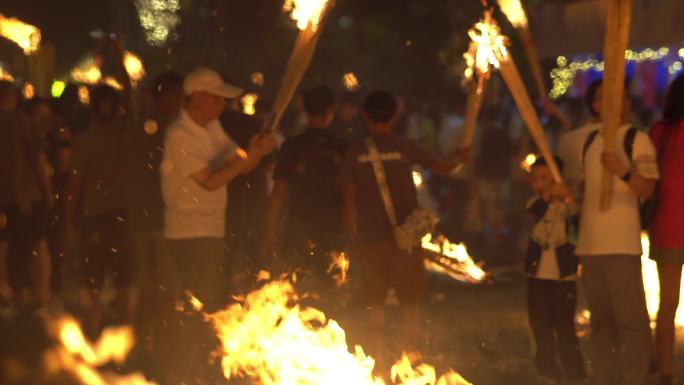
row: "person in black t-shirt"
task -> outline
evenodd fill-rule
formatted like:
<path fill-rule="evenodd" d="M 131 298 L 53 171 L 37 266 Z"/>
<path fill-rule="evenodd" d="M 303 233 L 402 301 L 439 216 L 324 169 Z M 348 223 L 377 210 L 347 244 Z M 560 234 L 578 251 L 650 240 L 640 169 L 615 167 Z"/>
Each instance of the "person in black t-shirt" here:
<path fill-rule="evenodd" d="M 347 143 L 327 129 L 334 118 L 336 102 L 334 93 L 327 87 L 320 86 L 303 93 L 303 103 L 308 119 L 308 130 L 285 141 L 279 153 L 274 172 L 274 188 L 271 194 L 265 236 L 261 249 L 261 255 L 264 260 L 270 259 L 273 255 L 276 234 L 282 211 L 286 207 L 286 222 L 283 247 L 280 254 L 288 268 L 308 268 L 319 272 L 327 267 L 329 260 L 329 252 L 341 249 L 342 220 L 341 215 L 342 202 L 339 181 L 340 168 L 347 149 Z"/>
<path fill-rule="evenodd" d="M 397 119 L 398 105 L 396 99 L 386 91 L 375 91 L 368 96 L 363 105 L 363 119 L 369 128 L 370 138 L 377 148 L 377 155 L 372 155 L 366 141 L 359 141 L 351 146 L 344 159 L 341 175 L 343 185 L 344 217 L 345 232 L 349 241 L 348 248 L 353 266 L 360 265 L 361 295 L 368 310 L 369 324 L 372 334 L 371 347 L 373 355 L 382 366 L 383 362 L 385 316 L 383 307 L 389 287 L 393 287 L 402 306 L 402 348 L 413 349 L 419 341 L 420 321 L 419 305 L 425 290 L 425 281 L 422 250 L 417 243 L 412 252 L 401 251 L 397 247 L 392 225 L 382 197 L 377 175 L 373 167 L 374 157 L 380 160 L 397 224 L 402 224 L 418 205 L 416 188 L 412 178 L 412 167 L 417 164 L 432 172 L 445 175 L 453 175 L 459 172 L 465 162 L 469 159 L 470 148 L 462 149 L 455 159 L 437 159 L 414 142 L 399 137 L 391 133 Z"/>

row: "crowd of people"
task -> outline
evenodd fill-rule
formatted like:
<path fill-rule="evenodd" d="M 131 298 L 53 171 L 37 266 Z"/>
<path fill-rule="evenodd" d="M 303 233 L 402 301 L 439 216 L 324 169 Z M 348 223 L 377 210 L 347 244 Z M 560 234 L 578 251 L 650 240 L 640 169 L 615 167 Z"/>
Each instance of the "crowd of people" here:
<path fill-rule="evenodd" d="M 462 146 L 463 102 L 452 105 L 437 123 L 419 102 L 378 90 L 368 93 L 361 103 L 350 91 L 338 97 L 330 87 L 320 86 L 303 91 L 294 114 L 278 132 L 268 131 L 268 104 L 258 104 L 255 116 L 244 115 L 238 101 L 244 90 L 231 85 L 212 69 L 198 68 L 182 76 L 171 71 L 157 76 L 150 88 L 135 95 L 122 67 L 117 75 L 124 89 L 102 84 L 90 88 L 88 105 L 79 101 L 76 87 L 54 101 L 36 97 L 22 103 L 14 83 L 0 80 L 0 158 L 0 292 L 4 315 L 16 308 L 46 315 L 60 307 L 64 272 L 80 286 L 83 328 L 90 338 L 96 338 L 103 326 L 103 289 L 111 284 L 116 290 L 115 322 L 134 325 L 143 347 L 172 363 L 163 370 L 168 382 L 183 381 L 194 377 L 192 361 L 206 361 L 205 352 L 192 346 L 202 329 L 176 317 L 178 302 L 196 295 L 210 312 L 228 303 L 231 290 L 241 276 L 254 277 L 259 270 L 288 271 L 302 270 L 313 279 L 326 275 L 332 253 L 348 251 L 361 283 L 359 297 L 368 310 L 368 327 L 372 332 L 371 353 L 383 361 L 385 318 L 383 308 L 389 289 L 393 287 L 402 306 L 402 348 L 420 349 L 420 305 L 425 289 L 425 270 L 414 228 L 430 228 L 435 221 L 420 203 L 413 173 L 420 169 L 438 203 L 439 230 L 459 241 L 479 232 L 484 243 L 507 245 L 514 241 L 508 206 L 527 197 L 513 178 L 526 145 L 521 123 L 491 107 L 484 107 L 474 147 Z M 536 366 L 541 376 L 582 382 L 587 377 L 574 322 L 577 300 L 577 281 L 581 276 L 591 316 L 591 368 L 597 384 L 643 384 L 650 367 L 660 373 L 661 385 L 671 384 L 675 318 L 684 253 L 682 211 L 684 144 L 684 76 L 671 83 L 661 120 L 647 133 L 626 123 L 618 130 L 616 151 L 605 151 L 601 127 L 601 82 L 589 86 L 586 103 L 592 116 L 586 125 L 561 135 L 556 160 L 567 182 L 555 183 L 547 160 L 541 159 L 532 164 L 528 178 L 534 195 L 524 207 L 532 216 L 525 263 L 529 320 L 536 344 Z M 658 262 L 661 290 L 654 356 L 641 276 L 641 230 L 651 230 L 652 256 Z M 601 209 L 601 188 L 604 169 L 612 175 L 613 192 L 610 207 Z M 627 94 L 622 106 L 625 119 L 631 111 Z"/>

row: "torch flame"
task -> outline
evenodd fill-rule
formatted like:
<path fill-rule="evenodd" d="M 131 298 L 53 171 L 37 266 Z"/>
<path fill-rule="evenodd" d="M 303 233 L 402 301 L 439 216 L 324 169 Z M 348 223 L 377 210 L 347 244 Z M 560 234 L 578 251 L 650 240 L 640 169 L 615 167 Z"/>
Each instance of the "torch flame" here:
<path fill-rule="evenodd" d="M 0 14 L 0 35 L 12 41 L 22 48 L 25 54 L 29 55 L 37 51 L 39 47 L 41 39 L 41 32 L 37 27 L 23 22 L 15 18 L 7 18 Z"/>
<path fill-rule="evenodd" d="M 432 234 L 428 233 L 421 240 L 421 245 L 423 249 L 427 250 L 445 257 L 440 259 L 440 263 L 448 267 L 448 269 L 430 260 L 426 260 L 426 266 L 429 270 L 445 274 L 457 280 L 472 283 L 482 282 L 485 278 L 486 274 L 482 268 L 476 263 L 468 253 L 466 246 L 463 244 L 455 244 L 444 238 L 440 244 L 432 241 Z"/>
<path fill-rule="evenodd" d="M 145 75 L 145 70 L 142 62 L 140 58 L 133 53 L 129 51 L 124 51 L 123 59 L 125 68 L 129 76 L 132 83 L 137 84 Z"/>
<path fill-rule="evenodd" d="M 0 68 L 0 80 L 13 81 L 14 81 L 14 77 L 8 72 L 1 67 Z"/>
<path fill-rule="evenodd" d="M 308 29 L 310 24 L 312 30 L 316 31 L 319 25 L 325 9 L 329 0 L 286 0 L 283 6 L 283 11 L 290 13 L 290 17 L 297 22 L 297 27 L 301 30 Z"/>
<path fill-rule="evenodd" d="M 124 88 L 122 84 L 117 80 L 113 77 L 109 76 L 107 76 L 101 79 L 102 83 L 107 85 L 115 89 L 115 90 L 122 91 Z"/>
<path fill-rule="evenodd" d="M 223 347 L 222 365 L 226 379 L 238 376 L 247 376 L 264 385 L 337 385 L 345 384 L 362 385 L 385 385 L 381 378 L 373 376 L 374 359 L 365 355 L 361 347 L 357 345 L 351 353 L 346 342 L 345 332 L 336 321 L 326 318 L 325 314 L 314 308 L 303 308 L 299 303 L 294 287 L 286 278 L 268 282 L 260 289 L 247 294 L 245 298 L 222 311 L 207 316 L 217 331 Z M 408 359 L 403 359 L 391 370 L 399 385 L 467 385 L 467 381 L 455 382 L 460 377 L 450 373 L 436 381 L 433 367 L 423 364 L 414 369 Z"/>
<path fill-rule="evenodd" d="M 500 28 L 492 17 L 491 11 L 486 11 L 482 20 L 474 25 L 468 32 L 468 34 L 472 41 L 470 44 L 469 49 L 464 55 L 467 67 L 465 73 L 466 78 L 470 79 L 477 73 L 479 83 L 478 90 L 480 93 L 483 82 L 488 79 L 491 74 L 491 70 L 490 65 L 499 68 L 499 57 L 503 57 L 507 56 L 507 40 L 505 36 L 500 33 Z"/>
<path fill-rule="evenodd" d="M 102 79 L 102 74 L 99 67 L 95 61 L 94 57 L 88 56 L 78 64 L 76 68 L 71 71 L 71 76 L 73 80 L 81 83 L 88 84 L 92 85 L 97 83 Z"/>
<path fill-rule="evenodd" d="M 515 28 L 524 28 L 528 27 L 528 21 L 520 0 L 497 0 L 500 8 L 507 18 Z"/>

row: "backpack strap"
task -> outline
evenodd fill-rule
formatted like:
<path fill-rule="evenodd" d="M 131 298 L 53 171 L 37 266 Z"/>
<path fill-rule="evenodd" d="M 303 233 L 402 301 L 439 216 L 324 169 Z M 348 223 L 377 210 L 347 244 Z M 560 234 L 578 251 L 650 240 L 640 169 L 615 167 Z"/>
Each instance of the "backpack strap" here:
<path fill-rule="evenodd" d="M 633 160 L 633 155 L 635 139 L 638 132 L 637 128 L 632 126 L 628 130 L 625 136 L 623 144 L 625 152 L 631 164 Z"/>
<path fill-rule="evenodd" d="M 382 163 L 381 156 L 372 137 L 369 136 L 364 140 L 369 153 L 369 158 L 371 162 L 373 170 L 383 203 L 390 225 L 394 227 L 397 225 L 397 219 L 389 188 L 387 184 L 385 171 Z"/>
<path fill-rule="evenodd" d="M 623 143 L 623 147 L 626 154 L 631 164 L 633 160 L 633 155 L 635 139 L 637 134 L 639 130 L 635 127 L 631 126 L 628 130 L 625 136 Z M 587 137 L 584 144 L 582 155 L 582 164 L 584 164 L 587 152 L 594 141 L 599 132 L 598 130 L 591 132 Z"/>
<path fill-rule="evenodd" d="M 582 159 L 582 166 L 583 164 L 584 166 L 585 162 L 586 155 L 591 145 L 592 145 L 596 138 L 599 132 L 598 130 L 594 130 L 588 135 L 584 143 L 581 161 Z"/>

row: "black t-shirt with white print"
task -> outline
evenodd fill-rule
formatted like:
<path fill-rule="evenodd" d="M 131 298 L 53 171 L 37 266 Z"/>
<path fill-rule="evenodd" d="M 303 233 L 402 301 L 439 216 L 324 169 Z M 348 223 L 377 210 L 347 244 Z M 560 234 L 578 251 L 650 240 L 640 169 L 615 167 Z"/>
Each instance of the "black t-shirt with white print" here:
<path fill-rule="evenodd" d="M 406 218 L 417 206 L 417 192 L 412 175 L 412 169 L 414 165 L 419 165 L 425 168 L 429 168 L 435 160 L 429 152 L 419 147 L 416 143 L 390 134 L 373 137 L 385 171 L 387 183 L 393 203 L 398 223 L 404 222 Z M 365 141 L 358 141 L 350 148 L 344 162 L 342 174 L 343 182 L 354 183 L 356 187 L 357 220 L 359 236 L 361 240 L 382 239 L 391 236 L 392 232 L 379 189 L 367 147 Z"/>

